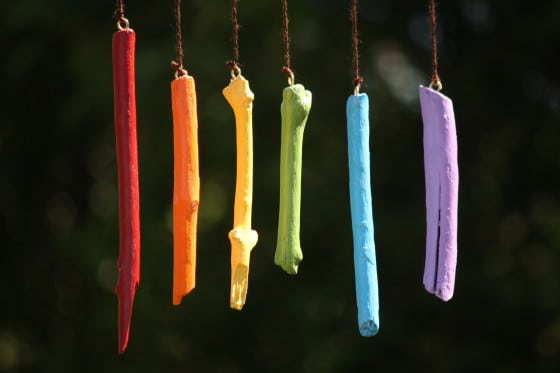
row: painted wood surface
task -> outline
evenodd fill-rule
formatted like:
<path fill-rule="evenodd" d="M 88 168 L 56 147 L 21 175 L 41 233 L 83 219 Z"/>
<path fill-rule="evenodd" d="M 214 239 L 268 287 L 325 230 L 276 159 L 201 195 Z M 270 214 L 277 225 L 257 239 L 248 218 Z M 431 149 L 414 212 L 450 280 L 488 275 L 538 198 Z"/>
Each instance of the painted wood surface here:
<path fill-rule="evenodd" d="M 423 282 L 427 291 L 446 301 L 452 297 L 454 290 L 457 255 L 458 194 L 459 178 L 457 156 L 457 140 L 453 105 L 450 99 L 441 93 L 429 88 L 419 86 L 424 133 L 424 158 L 426 193 L 427 229 L 425 268 Z"/>
<path fill-rule="evenodd" d="M 118 299 L 118 325 L 119 330 L 118 345 L 118 352 L 123 354 L 128 344 L 133 307 L 135 295 L 140 279 L 140 214 L 138 171 L 135 84 L 135 33 L 130 27 L 114 32 L 112 45 L 114 84 L 115 123 L 117 163 L 118 167 L 119 215 L 120 245 L 118 263 L 118 282 L 116 288 L 116 292 Z"/>
<path fill-rule="evenodd" d="M 173 274 L 173 305 L 179 305 L 183 297 L 195 288 L 196 267 L 197 222 L 198 216 L 200 183 L 199 176 L 197 103 L 195 81 L 192 76 L 184 75 L 174 79 L 171 83 L 172 111 L 173 115 L 174 159 L 173 225 L 174 267 Z"/>
<path fill-rule="evenodd" d="M 312 96 L 310 91 L 305 90 L 304 86 L 300 84 L 296 84 L 286 87 L 283 91 L 283 100 L 281 106 L 282 127 L 281 132 L 280 177 L 280 201 L 277 245 L 275 255 L 275 263 L 290 274 L 296 274 L 303 255 L 300 243 L 300 215 L 303 135 L 309 113 L 311 108 Z"/>
<path fill-rule="evenodd" d="M 372 336 L 377 334 L 380 325 L 379 318 L 379 303 L 377 269 L 374 236 L 372 197 L 370 175 L 369 124 L 369 98 L 364 92 L 358 95 L 353 95 L 348 98 L 346 107 L 348 144 L 351 214 L 354 245 L 354 260 L 359 332 L 363 336 Z"/>
<path fill-rule="evenodd" d="M 252 125 L 252 112 L 254 95 L 249 87 L 249 83 L 243 76 L 239 75 L 231 79 L 229 84 L 223 91 L 224 96 L 234 111 L 236 126 L 237 156 L 237 173 L 234 212 L 234 225 L 228 236 L 231 242 L 231 271 L 230 308 L 241 310 L 245 303 L 248 287 L 248 280 L 251 251 L 257 243 L 258 235 L 256 231 L 251 229 L 251 220 L 253 189 L 253 148 Z"/>

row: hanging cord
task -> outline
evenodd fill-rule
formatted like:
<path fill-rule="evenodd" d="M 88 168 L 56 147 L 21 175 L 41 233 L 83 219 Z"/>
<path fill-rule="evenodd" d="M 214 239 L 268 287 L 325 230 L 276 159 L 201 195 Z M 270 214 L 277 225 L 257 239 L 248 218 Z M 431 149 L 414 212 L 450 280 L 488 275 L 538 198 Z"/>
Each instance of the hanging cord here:
<path fill-rule="evenodd" d="M 353 81 L 354 91 L 354 95 L 358 95 L 363 79 L 359 72 L 359 47 L 358 28 L 357 24 L 358 22 L 357 15 L 358 11 L 357 0 L 351 0 L 351 12 L 352 34 L 353 58 L 353 67 L 354 77 Z"/>
<path fill-rule="evenodd" d="M 438 72 L 438 53 L 437 48 L 436 25 L 436 17 L 435 0 L 429 0 L 429 15 L 431 26 L 431 33 L 432 55 L 432 75 L 431 82 L 429 86 L 430 88 L 434 88 L 439 91 L 443 88 Z"/>
<path fill-rule="evenodd" d="M 176 47 L 177 59 L 171 62 L 171 66 L 176 70 L 175 77 L 177 78 L 181 76 L 188 75 L 188 72 L 184 69 L 183 64 L 183 48 L 182 33 L 181 10 L 181 0 L 175 0 L 175 15 L 176 37 Z"/>
<path fill-rule="evenodd" d="M 284 55 L 284 66 L 282 67 L 282 71 L 286 72 L 288 76 L 288 84 L 293 86 L 295 78 L 294 74 L 291 68 L 290 53 L 289 23 L 288 10 L 288 5 L 287 0 L 283 0 L 282 4 L 283 18 L 283 33 Z"/>
<path fill-rule="evenodd" d="M 238 34 L 240 26 L 239 27 L 238 21 L 237 0 L 232 0 L 232 16 L 233 46 L 233 60 L 226 61 L 226 65 L 230 67 L 232 79 L 239 75 L 241 75 L 241 71 L 239 61 L 239 49 Z"/>
<path fill-rule="evenodd" d="M 118 30 L 128 29 L 129 27 L 129 22 L 127 18 L 125 18 L 124 13 L 124 4 L 123 0 L 117 0 L 116 3 L 116 9 L 113 16 L 117 21 L 116 25 Z"/>

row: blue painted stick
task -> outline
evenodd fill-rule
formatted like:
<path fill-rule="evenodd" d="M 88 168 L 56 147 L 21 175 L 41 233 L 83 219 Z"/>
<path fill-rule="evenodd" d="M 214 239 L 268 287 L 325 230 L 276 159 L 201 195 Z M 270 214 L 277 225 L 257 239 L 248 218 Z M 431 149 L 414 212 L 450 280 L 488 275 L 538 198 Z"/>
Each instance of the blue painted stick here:
<path fill-rule="evenodd" d="M 365 92 L 357 95 L 351 95 L 347 101 L 347 115 L 348 145 L 350 180 L 350 192 L 353 238 L 354 242 L 354 259 L 359 331 L 362 336 L 372 336 L 378 333 L 379 325 L 379 308 L 378 287 L 372 209 L 372 198 L 370 176 L 369 127 L 369 100 Z"/>
<path fill-rule="evenodd" d="M 427 291 L 446 301 L 453 297 L 457 256 L 457 225 L 458 203 L 458 188 L 459 178 L 457 156 L 457 140 L 453 106 L 452 101 L 444 95 L 430 88 L 420 86 L 419 90 L 424 130 L 424 155 L 426 194 L 427 228 L 425 268 L 423 283 Z"/>

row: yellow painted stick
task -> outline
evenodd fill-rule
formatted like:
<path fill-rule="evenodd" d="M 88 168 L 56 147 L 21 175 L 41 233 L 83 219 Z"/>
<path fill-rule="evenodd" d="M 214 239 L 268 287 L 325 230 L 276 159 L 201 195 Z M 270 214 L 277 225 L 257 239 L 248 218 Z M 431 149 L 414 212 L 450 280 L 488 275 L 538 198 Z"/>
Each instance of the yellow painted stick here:
<path fill-rule="evenodd" d="M 231 271 L 230 308 L 241 310 L 245 303 L 248 286 L 248 279 L 251 251 L 256 244 L 259 236 L 256 231 L 251 229 L 251 217 L 253 188 L 252 184 L 253 178 L 253 152 L 252 129 L 252 103 L 255 96 L 249 87 L 249 82 L 240 74 L 231 79 L 229 84 L 223 91 L 224 96 L 233 109 L 236 123 L 237 159 L 237 176 L 234 209 L 234 226 L 228 236 L 231 242 Z"/>

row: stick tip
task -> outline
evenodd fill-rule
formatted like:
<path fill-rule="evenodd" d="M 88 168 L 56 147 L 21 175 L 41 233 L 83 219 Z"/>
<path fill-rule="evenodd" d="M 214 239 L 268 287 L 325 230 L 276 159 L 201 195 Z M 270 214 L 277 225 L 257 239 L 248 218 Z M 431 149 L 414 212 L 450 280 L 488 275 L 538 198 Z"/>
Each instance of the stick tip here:
<path fill-rule="evenodd" d="M 249 267 L 245 265 L 237 264 L 232 274 L 230 294 L 230 308 L 238 310 L 242 309 L 246 301 L 246 297 L 248 288 L 248 279 Z"/>
<path fill-rule="evenodd" d="M 440 288 L 442 289 L 438 289 L 435 294 L 438 298 L 445 302 L 449 301 L 453 296 L 453 290 L 451 290 L 444 288 Z"/>
<path fill-rule="evenodd" d="M 118 354 L 122 356 L 127 348 L 129 340 L 129 326 L 125 331 L 121 331 L 119 334 Z"/>
<path fill-rule="evenodd" d="M 174 306 L 177 306 L 181 304 L 183 298 L 191 292 L 195 287 L 195 281 L 194 276 L 191 278 L 187 278 L 185 283 L 183 284 L 185 288 L 179 289 L 181 290 L 174 289 L 173 294 L 173 302 L 172 302 Z"/>
<path fill-rule="evenodd" d="M 434 288 L 433 286 L 429 285 L 425 282 L 424 285 L 426 291 L 434 295 L 438 298 L 445 302 L 449 301 L 453 296 L 454 291 L 453 289 L 448 287 L 449 286 L 438 286 Z"/>
<path fill-rule="evenodd" d="M 291 275 L 294 275 L 298 273 L 299 265 L 303 259 L 302 248 L 298 245 L 290 249 L 283 249 L 279 246 L 276 251 L 275 256 L 275 264 L 282 268 L 285 272 Z M 287 256 L 286 253 L 291 253 Z"/>
<path fill-rule="evenodd" d="M 296 275 L 298 272 L 299 267 L 297 263 L 280 263 L 276 262 L 275 264 L 276 264 L 282 268 L 285 272 L 291 275 Z"/>
<path fill-rule="evenodd" d="M 379 330 L 379 325 L 373 320 L 367 320 L 367 321 L 360 323 L 359 327 L 360 335 L 364 337 L 371 337 L 377 334 Z"/>

